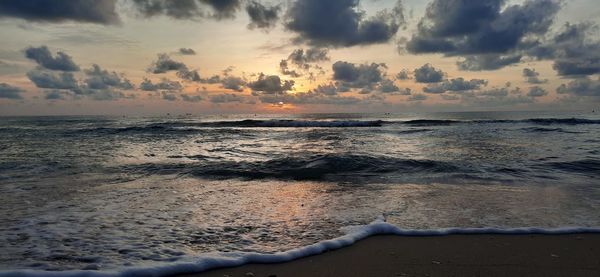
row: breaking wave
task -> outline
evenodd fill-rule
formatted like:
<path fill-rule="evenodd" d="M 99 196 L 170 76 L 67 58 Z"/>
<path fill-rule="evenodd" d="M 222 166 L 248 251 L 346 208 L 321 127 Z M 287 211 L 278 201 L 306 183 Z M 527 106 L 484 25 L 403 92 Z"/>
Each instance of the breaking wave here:
<path fill-rule="evenodd" d="M 119 271 L 77 270 L 63 271 L 47 271 L 25 270 L 0 271 L 0 277 L 17 276 L 28 277 L 47 276 L 60 277 L 107 277 L 112 276 L 116 277 L 137 276 L 173 276 L 179 274 L 187 274 L 203 272 L 213 269 L 239 266 L 251 263 L 257 263 L 266 264 L 287 262 L 301 258 L 320 254 L 325 252 L 350 246 L 359 241 L 372 236 L 381 235 L 414 236 L 440 236 L 458 234 L 465 235 L 488 234 L 520 235 L 527 234 L 542 234 L 547 235 L 593 233 L 600 233 L 600 228 L 586 227 L 542 228 L 529 227 L 504 229 L 500 228 L 448 228 L 424 230 L 404 229 L 386 222 L 382 217 L 369 224 L 345 227 L 346 234 L 340 237 L 323 241 L 310 245 L 282 252 L 270 254 L 246 252 L 217 253 L 198 256 L 185 256 L 177 261 L 151 266 L 126 268 Z"/>

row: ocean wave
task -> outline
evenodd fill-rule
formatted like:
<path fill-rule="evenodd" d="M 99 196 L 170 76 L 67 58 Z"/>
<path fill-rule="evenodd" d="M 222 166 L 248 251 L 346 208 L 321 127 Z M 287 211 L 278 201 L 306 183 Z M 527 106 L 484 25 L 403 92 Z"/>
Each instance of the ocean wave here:
<path fill-rule="evenodd" d="M 577 173 L 583 174 L 585 175 L 600 176 L 600 160 L 594 159 L 583 159 L 579 160 L 564 162 L 551 162 L 544 164 L 547 167 L 558 170 Z"/>
<path fill-rule="evenodd" d="M 536 133 L 546 133 L 550 132 L 567 133 L 572 133 L 570 134 L 579 133 L 583 133 L 581 132 L 571 131 L 563 129 L 564 128 L 556 128 L 538 127 L 528 127 L 520 129 L 527 132 Z"/>
<path fill-rule="evenodd" d="M 322 155 L 314 155 L 278 158 L 261 162 L 236 162 L 232 161 L 164 164 L 153 163 L 138 165 L 128 165 L 122 170 L 147 174 L 180 174 L 221 179 L 233 178 L 262 179 L 321 180 L 333 179 L 338 180 L 351 180 L 362 177 L 381 177 L 386 174 L 399 173 L 394 175 L 403 177 L 402 174 L 421 173 L 446 173 L 460 171 L 457 166 L 441 161 L 406 159 L 381 156 L 374 156 L 350 154 L 326 154 Z"/>
<path fill-rule="evenodd" d="M 186 256 L 175 262 L 159 264 L 143 267 L 131 267 L 115 271 L 81 270 L 59 271 L 17 270 L 10 270 L 0 271 L 0 277 L 18 276 L 25 277 L 84 277 L 107 277 L 112 276 L 117 277 L 140 276 L 172 276 L 180 274 L 186 274 L 197 273 L 219 268 L 234 267 L 252 263 L 266 264 L 287 262 L 301 258 L 320 254 L 325 252 L 350 246 L 361 240 L 377 235 L 422 236 L 470 235 L 493 234 L 499 235 L 534 234 L 552 235 L 594 233 L 600 233 L 600 228 L 586 227 L 540 228 L 533 227 L 515 228 L 449 228 L 422 230 L 416 229 L 403 229 L 395 225 L 385 222 L 385 218 L 381 217 L 368 225 L 350 226 L 344 228 L 346 234 L 340 237 L 323 241 L 310 245 L 282 252 L 270 254 L 245 252 L 215 253 L 198 256 Z"/>
<path fill-rule="evenodd" d="M 70 134 L 88 133 L 111 134 L 134 133 L 196 133 L 208 128 L 350 128 L 379 127 L 391 125 L 422 126 L 445 126 L 461 124 L 491 124 L 514 123 L 526 123 L 538 125 L 568 125 L 591 124 L 600 124 L 600 120 L 585 119 L 579 118 L 532 118 L 534 119 L 514 120 L 450 120 L 420 119 L 401 121 L 367 120 L 286 120 L 281 119 L 261 120 L 250 119 L 234 121 L 179 122 L 161 122 L 138 126 L 114 127 L 104 127 L 73 129 L 69 130 Z M 545 131 L 543 128 L 538 131 Z"/>

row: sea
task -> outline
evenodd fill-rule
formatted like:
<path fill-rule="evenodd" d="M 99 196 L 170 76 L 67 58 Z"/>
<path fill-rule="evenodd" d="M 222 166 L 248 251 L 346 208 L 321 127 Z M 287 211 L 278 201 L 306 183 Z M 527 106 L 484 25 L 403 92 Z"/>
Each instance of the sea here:
<path fill-rule="evenodd" d="M 359 239 L 375 234 L 440 235 L 451 233 L 541 233 L 596 232 L 600 230 L 600 113 L 587 112 L 484 112 L 365 114 L 194 115 L 142 117 L 94 116 L 0 117 L 0 276 L 157 276 L 200 271 L 219 266 L 255 262 L 284 261 L 348 245 Z"/>

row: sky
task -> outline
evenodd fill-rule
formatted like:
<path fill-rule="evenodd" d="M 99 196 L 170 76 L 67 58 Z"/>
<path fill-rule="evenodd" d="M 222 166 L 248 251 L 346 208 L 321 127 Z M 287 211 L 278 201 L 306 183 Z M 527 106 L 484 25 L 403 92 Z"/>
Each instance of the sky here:
<path fill-rule="evenodd" d="M 600 36 L 598 27 L 600 10 L 597 0 L 403 0 L 34 0 L 2 0 L 0 6 L 0 115 L 154 115 L 167 114 L 388 112 L 443 111 L 565 110 L 570 111 L 600 109 Z"/>

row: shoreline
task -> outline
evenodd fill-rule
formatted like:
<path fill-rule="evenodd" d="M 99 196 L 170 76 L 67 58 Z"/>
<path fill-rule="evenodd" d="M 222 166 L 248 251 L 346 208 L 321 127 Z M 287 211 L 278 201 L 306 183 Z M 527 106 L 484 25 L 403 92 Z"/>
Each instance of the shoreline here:
<path fill-rule="evenodd" d="M 236 267 L 215 269 L 200 273 L 175 275 L 188 277 L 285 276 L 600 276 L 600 233 L 580 233 L 576 234 L 456 234 L 441 236 L 423 236 L 377 235 L 361 240 L 350 246 L 287 262 L 266 264 L 252 263 Z"/>

